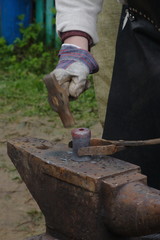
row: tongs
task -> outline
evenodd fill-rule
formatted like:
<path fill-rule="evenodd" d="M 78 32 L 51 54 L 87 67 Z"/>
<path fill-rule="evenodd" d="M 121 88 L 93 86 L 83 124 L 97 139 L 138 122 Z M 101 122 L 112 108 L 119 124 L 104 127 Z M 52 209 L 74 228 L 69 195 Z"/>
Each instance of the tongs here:
<path fill-rule="evenodd" d="M 78 154 L 79 156 L 92 155 L 111 155 L 122 150 L 125 150 L 126 148 L 142 146 L 151 145 L 155 145 L 160 144 L 160 138 L 151 139 L 147 140 L 139 140 L 135 141 L 121 140 L 108 140 L 95 138 L 91 138 L 93 139 L 90 139 L 90 146 L 86 147 L 79 148 L 78 150 Z M 70 142 L 69 144 L 70 148 L 72 146 L 72 142 Z"/>

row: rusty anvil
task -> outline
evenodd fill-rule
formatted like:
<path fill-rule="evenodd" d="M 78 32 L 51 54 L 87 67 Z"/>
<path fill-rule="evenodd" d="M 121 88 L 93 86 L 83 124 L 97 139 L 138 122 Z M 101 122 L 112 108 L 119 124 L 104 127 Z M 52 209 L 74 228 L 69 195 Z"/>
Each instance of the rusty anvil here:
<path fill-rule="evenodd" d="M 33 197 L 36 201 L 45 217 L 46 225 L 46 233 L 38 236 L 28 238 L 28 240 L 143 240 L 160 239 L 158 232 L 160 232 L 160 191 L 147 186 L 147 177 L 141 174 L 140 167 L 109 156 L 101 157 L 97 156 L 85 162 L 79 162 L 71 160 L 73 154 L 70 148 L 64 144 L 55 144 L 42 139 L 30 138 L 22 138 L 11 140 L 7 143 L 8 154 L 28 188 Z"/>

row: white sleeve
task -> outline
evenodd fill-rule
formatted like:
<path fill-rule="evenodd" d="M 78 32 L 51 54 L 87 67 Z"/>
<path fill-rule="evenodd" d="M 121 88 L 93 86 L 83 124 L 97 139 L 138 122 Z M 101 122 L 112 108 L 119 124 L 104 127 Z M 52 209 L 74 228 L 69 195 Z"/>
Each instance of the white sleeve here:
<path fill-rule="evenodd" d="M 60 32 L 64 32 L 68 31 L 75 30 L 83 31 L 87 33 L 92 37 L 94 44 L 98 42 L 98 38 L 96 29 L 97 19 L 98 14 L 101 10 L 102 8 L 103 0 L 56 0 L 55 2 L 57 11 L 56 20 L 57 31 Z"/>

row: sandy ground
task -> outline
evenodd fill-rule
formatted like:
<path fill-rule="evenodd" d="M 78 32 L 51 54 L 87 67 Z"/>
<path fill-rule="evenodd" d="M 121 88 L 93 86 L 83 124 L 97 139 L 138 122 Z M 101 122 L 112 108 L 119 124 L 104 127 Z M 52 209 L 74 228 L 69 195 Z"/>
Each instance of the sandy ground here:
<path fill-rule="evenodd" d="M 22 136 L 28 136 L 40 138 L 45 139 L 51 141 L 56 141 L 67 143 L 71 139 L 70 134 L 70 129 L 64 129 L 60 123 L 53 127 L 53 123 L 46 118 L 37 118 L 37 117 L 18 119 L 20 120 L 12 121 L 8 120 L 8 116 L 1 116 L 0 123 L 0 240 L 23 240 L 28 237 L 42 233 L 45 231 L 45 227 L 44 220 L 42 213 L 40 212 L 39 208 L 24 184 L 21 179 L 17 171 L 9 158 L 7 154 L 7 149 L 6 145 L 8 140 Z M 101 125 L 97 122 L 98 123 L 91 127 L 92 135 L 94 137 L 101 137 L 102 131 Z"/>

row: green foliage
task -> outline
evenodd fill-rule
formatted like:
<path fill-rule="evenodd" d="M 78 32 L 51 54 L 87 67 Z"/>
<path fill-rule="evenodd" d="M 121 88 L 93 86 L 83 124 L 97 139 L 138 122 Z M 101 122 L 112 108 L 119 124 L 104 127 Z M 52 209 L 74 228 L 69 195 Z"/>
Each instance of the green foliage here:
<path fill-rule="evenodd" d="M 57 116 L 50 107 L 47 100 L 47 92 L 42 80 L 43 76 L 53 70 L 57 64 L 58 58 L 57 49 L 46 47 L 43 40 L 43 28 L 38 24 L 31 24 L 28 28 L 24 29 L 22 24 L 21 27 L 22 39 L 16 39 L 14 43 L 15 44 L 7 45 L 4 39 L 0 37 L 0 94 L 1 98 L 0 105 L 0 114 L 4 114 L 11 113 L 11 114 L 18 113 L 19 116 L 30 116 L 37 115 L 44 116 L 48 115 L 52 118 Z M 97 117 L 97 109 L 93 85 L 92 82 L 91 88 L 81 95 L 78 100 L 71 102 L 71 109 L 74 115 L 77 120 L 84 120 L 87 125 L 90 125 Z M 20 16 L 20 20 L 23 20 L 23 16 Z"/>
<path fill-rule="evenodd" d="M 6 43 L 5 39 L 4 38 L 0 38 L 0 68 L 2 69 L 13 63 L 11 62 L 15 62 L 16 58 L 16 56 L 14 56 L 13 51 L 14 46 L 12 45 L 7 46 Z"/>
<path fill-rule="evenodd" d="M 57 50 L 56 52 L 53 48 L 51 49 L 47 49 L 43 41 L 42 35 L 43 37 L 43 31 L 42 27 L 38 24 L 32 24 L 27 28 L 23 28 L 23 24 L 20 29 L 23 37 L 22 39 L 17 38 L 14 43 L 15 44 L 7 45 L 4 39 L 0 37 L 0 70 L 5 70 L 10 71 L 8 70 L 20 71 L 18 70 L 24 71 L 28 71 L 37 74 L 43 74 L 50 71 L 50 70 L 54 68 L 57 62 Z"/>
<path fill-rule="evenodd" d="M 25 16 L 26 15 L 22 14 L 18 16 L 18 19 L 21 21 L 23 21 L 25 17 Z"/>

